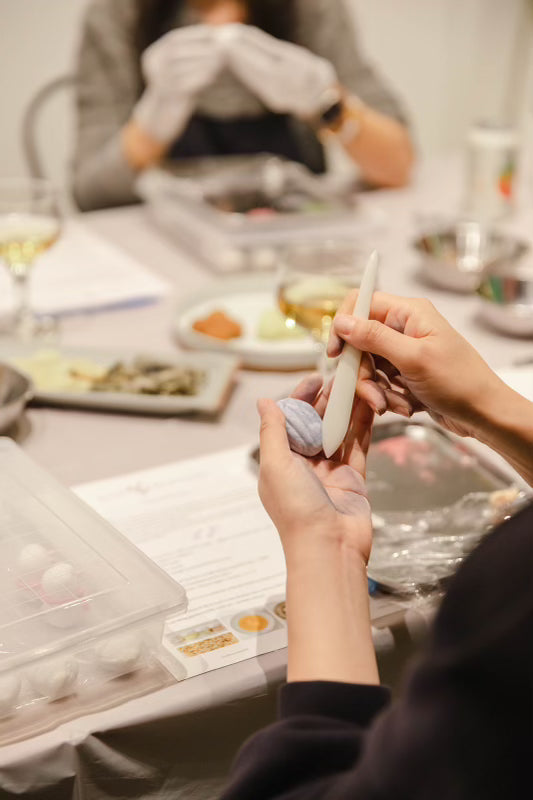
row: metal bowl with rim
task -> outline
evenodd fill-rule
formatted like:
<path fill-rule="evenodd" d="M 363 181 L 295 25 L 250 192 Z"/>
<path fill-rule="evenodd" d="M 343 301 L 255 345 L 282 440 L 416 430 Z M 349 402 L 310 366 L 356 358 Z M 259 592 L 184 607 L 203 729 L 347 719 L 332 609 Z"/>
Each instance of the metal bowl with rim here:
<path fill-rule="evenodd" d="M 26 405 L 33 398 L 33 386 L 29 378 L 9 365 L 4 363 L 0 363 L 0 434 L 9 429 L 16 421 L 22 413 Z"/>
<path fill-rule="evenodd" d="M 485 270 L 478 292 L 480 303 L 479 315 L 484 322 L 501 332 L 515 336 L 529 337 L 533 336 L 533 262 L 520 260 L 512 263 L 501 263 Z"/>
<path fill-rule="evenodd" d="M 473 293 L 479 288 L 483 272 L 500 263 L 511 263 L 520 258 L 529 249 L 527 245 L 514 237 L 498 232 L 489 230 L 478 222 L 464 220 L 450 226 L 424 233 L 413 242 L 414 247 L 420 255 L 420 272 L 423 278 L 435 286 L 456 292 Z"/>

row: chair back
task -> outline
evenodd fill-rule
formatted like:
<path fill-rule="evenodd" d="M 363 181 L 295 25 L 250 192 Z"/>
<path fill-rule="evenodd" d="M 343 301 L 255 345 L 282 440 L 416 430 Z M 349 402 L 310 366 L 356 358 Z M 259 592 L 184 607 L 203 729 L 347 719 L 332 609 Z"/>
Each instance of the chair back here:
<path fill-rule="evenodd" d="M 43 85 L 35 94 L 26 108 L 22 118 L 21 134 L 22 148 L 28 171 L 31 177 L 50 179 L 63 188 L 67 188 L 70 183 L 70 162 L 74 137 L 74 88 L 77 80 L 73 74 L 66 74 L 57 77 Z"/>

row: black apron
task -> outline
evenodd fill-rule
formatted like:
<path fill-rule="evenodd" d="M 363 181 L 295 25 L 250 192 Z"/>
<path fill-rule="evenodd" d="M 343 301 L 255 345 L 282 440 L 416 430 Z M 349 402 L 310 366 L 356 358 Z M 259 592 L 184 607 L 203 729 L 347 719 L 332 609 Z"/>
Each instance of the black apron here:
<path fill-rule="evenodd" d="M 325 163 L 323 150 L 316 136 L 309 147 L 309 137 L 302 141 L 295 130 L 290 116 L 267 113 L 259 117 L 253 117 L 222 119 L 198 115 L 193 116 L 183 134 L 170 150 L 170 159 L 179 160 L 214 156 L 249 155 L 267 153 L 303 164 L 315 173 L 325 172 Z"/>

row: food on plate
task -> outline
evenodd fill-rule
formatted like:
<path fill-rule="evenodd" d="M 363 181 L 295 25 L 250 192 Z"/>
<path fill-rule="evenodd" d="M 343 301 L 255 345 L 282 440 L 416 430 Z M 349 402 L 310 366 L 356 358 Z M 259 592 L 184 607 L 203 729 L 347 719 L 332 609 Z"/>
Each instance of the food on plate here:
<path fill-rule="evenodd" d="M 119 362 L 106 371 L 101 377 L 94 380 L 91 386 L 91 391 L 108 392 L 123 392 L 128 393 L 173 396 L 178 395 L 196 395 L 205 381 L 205 372 L 188 367 L 176 366 L 141 358 L 137 358 L 129 365 L 123 362 Z"/>
<path fill-rule="evenodd" d="M 194 330 L 217 339 L 228 340 L 239 338 L 242 334 L 242 326 L 222 311 L 214 311 L 206 318 L 195 321 L 192 326 Z"/>
<path fill-rule="evenodd" d="M 103 375 L 107 368 L 83 358 L 66 358 L 59 352 L 55 350 L 40 350 L 28 357 L 11 359 L 12 364 L 27 374 L 33 381 L 38 390 L 49 392 L 76 391 L 82 392 L 90 390 L 92 382 Z"/>
<path fill-rule="evenodd" d="M 131 363 L 119 362 L 107 367 L 84 358 L 69 358 L 57 351 L 47 350 L 38 352 L 30 357 L 12 359 L 12 363 L 31 377 L 39 391 L 46 392 L 112 392 L 171 396 L 178 395 L 196 395 L 204 383 L 206 376 L 204 371 L 185 366 L 174 365 L 140 357 L 134 359 Z"/>
<path fill-rule="evenodd" d="M 259 339 L 271 341 L 300 338 L 307 336 L 307 332 L 293 320 L 286 318 L 278 309 L 267 309 L 262 313 L 258 323 L 257 336 Z"/>

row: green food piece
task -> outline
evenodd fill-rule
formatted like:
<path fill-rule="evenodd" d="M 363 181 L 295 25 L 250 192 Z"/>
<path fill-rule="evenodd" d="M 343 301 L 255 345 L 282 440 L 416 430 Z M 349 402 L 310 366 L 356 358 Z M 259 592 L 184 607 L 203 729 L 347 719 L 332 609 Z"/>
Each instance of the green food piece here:
<path fill-rule="evenodd" d="M 260 318 L 258 325 L 257 335 L 259 339 L 272 341 L 303 338 L 307 335 L 306 331 L 292 320 L 288 319 L 277 309 L 268 309 L 263 312 Z"/>

